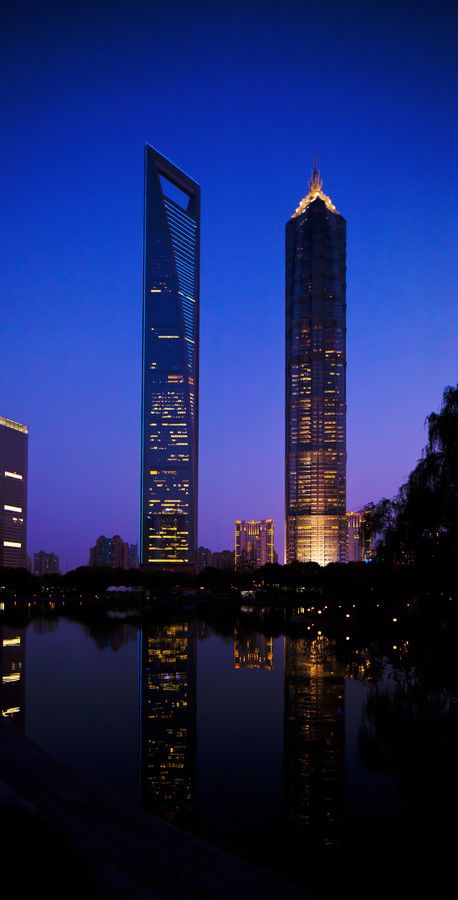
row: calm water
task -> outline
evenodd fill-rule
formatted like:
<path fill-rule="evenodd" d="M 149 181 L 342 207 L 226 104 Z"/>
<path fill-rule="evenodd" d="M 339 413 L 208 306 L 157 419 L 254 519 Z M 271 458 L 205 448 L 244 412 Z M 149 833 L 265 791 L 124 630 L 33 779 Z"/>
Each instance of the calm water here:
<path fill-rule="evenodd" d="M 397 719 L 400 691 L 404 705 L 409 701 L 409 686 L 388 666 L 381 679 L 373 679 L 374 661 L 367 653 L 356 652 L 352 660 L 343 660 L 327 636 L 270 638 L 235 623 L 228 636 L 217 634 L 202 621 L 178 622 L 141 629 L 123 623 L 98 634 L 90 634 L 84 626 L 64 619 L 35 621 L 24 630 L 3 627 L 3 672 L 12 671 L 13 679 L 2 686 L 2 708 L 10 710 L 18 725 L 46 750 L 83 772 L 89 779 L 115 789 L 207 839 L 278 871 L 324 896 L 333 893 L 335 886 L 354 883 L 355 874 L 371 883 L 366 888 L 376 894 L 377 884 L 402 886 L 395 868 L 402 858 L 405 880 L 423 845 L 428 846 L 432 871 L 436 852 L 443 851 L 443 836 L 437 841 L 438 828 L 454 801 L 454 787 L 449 796 L 430 749 L 413 753 L 421 734 L 397 744 L 398 724 L 409 721 L 410 707 Z M 450 755 L 457 752 L 456 732 L 446 735 Z M 375 877 L 375 866 L 384 872 Z"/>

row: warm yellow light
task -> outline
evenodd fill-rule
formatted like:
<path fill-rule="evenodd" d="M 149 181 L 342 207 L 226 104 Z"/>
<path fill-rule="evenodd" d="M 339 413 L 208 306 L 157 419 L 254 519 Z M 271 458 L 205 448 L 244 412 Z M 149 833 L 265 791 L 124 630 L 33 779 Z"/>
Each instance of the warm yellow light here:
<path fill-rule="evenodd" d="M 6 471 L 4 473 L 5 477 L 9 477 L 14 478 L 19 480 L 23 480 L 23 476 L 19 474 L 14 472 L 10 472 L 5 470 Z"/>
<path fill-rule="evenodd" d="M 2 416 L 0 416 L 0 425 L 28 434 L 28 428 L 27 426 Z"/>

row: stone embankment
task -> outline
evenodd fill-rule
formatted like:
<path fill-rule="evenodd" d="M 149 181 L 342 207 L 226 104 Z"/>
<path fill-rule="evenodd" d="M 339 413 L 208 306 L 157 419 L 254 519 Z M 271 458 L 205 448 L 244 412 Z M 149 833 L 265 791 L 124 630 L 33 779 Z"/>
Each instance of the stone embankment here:
<path fill-rule="evenodd" d="M 217 849 L 152 815 L 130 807 L 115 795 L 91 784 L 65 764 L 53 758 L 8 723 L 0 723 L 0 821 L 2 825 L 2 885 L 14 888 L 16 896 L 38 895 L 43 890 L 45 898 L 126 898 L 134 900 L 183 900 L 190 898 L 237 900 L 308 900 L 303 892 L 279 878 L 236 857 Z"/>

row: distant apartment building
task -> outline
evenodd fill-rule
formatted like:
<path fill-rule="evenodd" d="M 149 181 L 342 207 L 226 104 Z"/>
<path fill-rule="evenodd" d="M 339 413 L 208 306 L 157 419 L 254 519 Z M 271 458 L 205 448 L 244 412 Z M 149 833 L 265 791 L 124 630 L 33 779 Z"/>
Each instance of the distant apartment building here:
<path fill-rule="evenodd" d="M 59 574 L 60 570 L 59 562 L 59 558 L 54 552 L 48 553 L 42 550 L 34 554 L 33 561 L 33 573 L 38 576 L 42 576 L 50 574 Z"/>
<path fill-rule="evenodd" d="M 364 522 L 364 518 L 368 515 L 366 508 L 364 507 L 356 511 L 349 511 L 346 513 L 347 527 L 347 554 L 348 562 L 357 562 L 366 561 L 372 557 L 372 543 L 371 539 L 364 539 L 361 534 L 361 526 Z"/>
<path fill-rule="evenodd" d="M 28 427 L 0 415 L 0 567 L 27 567 L 27 498 L 28 464 Z"/>
<path fill-rule="evenodd" d="M 89 567 L 107 567 L 127 569 L 129 557 L 129 547 L 128 543 L 123 541 L 119 535 L 115 535 L 111 539 L 101 535 L 97 540 L 95 546 L 90 549 Z"/>
<path fill-rule="evenodd" d="M 234 552 L 229 550 L 224 550 L 217 552 L 213 553 L 213 560 L 212 565 L 216 568 L 222 570 L 234 570 Z"/>
<path fill-rule="evenodd" d="M 129 544 L 128 555 L 128 568 L 138 568 L 139 566 L 138 544 Z"/>
<path fill-rule="evenodd" d="M 255 521 L 236 520 L 235 524 L 235 534 L 234 538 L 235 546 L 235 567 L 240 570 L 258 568 L 274 561 L 274 523 L 272 519 Z"/>
<path fill-rule="evenodd" d="M 197 573 L 201 572 L 207 568 L 213 566 L 214 564 L 213 560 L 214 554 L 210 549 L 202 546 L 197 548 L 196 560 L 197 564 Z"/>

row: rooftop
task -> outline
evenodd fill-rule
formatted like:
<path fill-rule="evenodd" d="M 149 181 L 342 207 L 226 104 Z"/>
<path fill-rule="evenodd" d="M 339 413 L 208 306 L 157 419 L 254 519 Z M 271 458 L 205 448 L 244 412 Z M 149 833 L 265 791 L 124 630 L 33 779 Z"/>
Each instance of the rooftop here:
<path fill-rule="evenodd" d="M 2 416 L 0 416 L 0 425 L 19 431 L 23 433 L 28 434 L 28 427 L 15 421 Z"/>
<path fill-rule="evenodd" d="M 315 160 L 313 171 L 309 183 L 309 192 L 302 200 L 292 216 L 292 218 L 302 215 L 306 210 L 317 198 L 321 199 L 329 210 L 338 215 L 338 212 L 331 200 L 329 196 L 324 193 L 322 189 L 323 182 Z"/>

